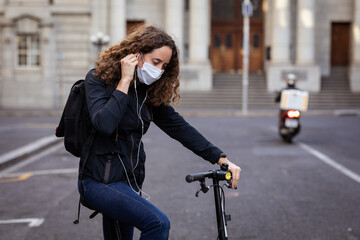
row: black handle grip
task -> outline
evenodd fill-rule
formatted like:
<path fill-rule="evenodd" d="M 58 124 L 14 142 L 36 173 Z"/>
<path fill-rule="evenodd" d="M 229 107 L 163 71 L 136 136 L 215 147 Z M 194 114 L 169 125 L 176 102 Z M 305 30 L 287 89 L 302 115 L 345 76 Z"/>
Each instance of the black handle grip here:
<path fill-rule="evenodd" d="M 185 179 L 186 181 L 186 182 L 190 183 L 195 181 L 199 181 L 204 179 L 209 176 L 214 174 L 213 171 L 209 171 L 209 172 L 198 173 L 187 175 Z"/>

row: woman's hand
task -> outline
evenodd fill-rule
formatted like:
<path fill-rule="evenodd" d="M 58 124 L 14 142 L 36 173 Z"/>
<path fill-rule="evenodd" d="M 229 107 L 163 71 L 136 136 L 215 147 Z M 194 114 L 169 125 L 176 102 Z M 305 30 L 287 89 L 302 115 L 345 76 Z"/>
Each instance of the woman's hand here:
<path fill-rule="evenodd" d="M 118 84 L 117 89 L 126 93 L 128 92 L 128 89 L 132 80 L 133 80 L 135 68 L 137 66 L 138 62 L 137 54 L 130 54 L 120 60 L 121 64 L 121 78 Z"/>
<path fill-rule="evenodd" d="M 227 163 L 229 167 L 228 169 L 232 174 L 232 187 L 234 190 L 237 186 L 239 181 L 240 176 L 241 168 L 234 164 L 226 158 L 220 158 L 218 162 L 218 163 L 220 166 L 224 163 Z"/>

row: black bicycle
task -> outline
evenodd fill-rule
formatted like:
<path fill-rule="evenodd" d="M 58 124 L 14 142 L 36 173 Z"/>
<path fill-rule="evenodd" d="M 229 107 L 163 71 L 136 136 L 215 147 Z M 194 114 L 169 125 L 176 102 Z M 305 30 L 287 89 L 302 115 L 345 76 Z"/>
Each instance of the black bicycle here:
<path fill-rule="evenodd" d="M 218 240 L 228 240 L 227 227 L 227 222 L 231 220 L 231 215 L 225 213 L 225 198 L 224 191 L 220 183 L 222 181 L 226 181 L 224 185 L 231 189 L 232 181 L 232 175 L 228 168 L 228 164 L 221 164 L 221 169 L 217 170 L 211 170 L 207 172 L 198 173 L 192 174 L 186 176 L 186 181 L 189 183 L 196 181 L 200 181 L 200 189 L 195 193 L 197 198 L 200 192 L 201 191 L 207 193 L 210 187 L 213 187 L 214 191 L 215 205 L 217 221 L 218 233 Z M 211 178 L 213 181 L 213 186 L 206 186 L 205 181 L 206 178 Z"/>

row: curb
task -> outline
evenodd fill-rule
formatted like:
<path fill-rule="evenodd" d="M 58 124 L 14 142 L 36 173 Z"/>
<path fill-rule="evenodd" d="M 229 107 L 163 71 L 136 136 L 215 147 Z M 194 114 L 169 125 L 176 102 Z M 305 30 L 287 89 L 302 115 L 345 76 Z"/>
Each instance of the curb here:
<path fill-rule="evenodd" d="M 334 113 L 335 116 L 360 116 L 360 109 L 345 109 L 341 110 L 335 110 Z"/>
<path fill-rule="evenodd" d="M 278 116 L 279 109 L 263 110 L 250 110 L 246 113 L 243 113 L 241 110 L 235 109 L 187 109 L 177 108 L 176 110 L 182 115 L 186 117 L 274 117 Z M 336 109 L 332 110 L 309 110 L 306 112 L 302 112 L 302 115 L 307 116 L 360 116 L 360 109 Z"/>
<path fill-rule="evenodd" d="M 45 137 L 44 137 L 33 142 L 11 151 L 4 154 L 0 156 L 0 170 L 2 170 L 12 165 L 17 163 L 26 158 L 41 151 L 46 148 L 62 141 L 64 140 L 62 138 L 58 138 L 52 135 L 49 136 Z"/>
<path fill-rule="evenodd" d="M 270 109 L 250 109 L 245 113 L 238 109 L 231 109 L 209 108 L 188 108 L 176 107 L 175 110 L 184 116 L 189 117 L 246 117 L 269 116 L 277 116 L 279 110 L 278 108 Z M 63 111 L 58 109 L 50 110 L 6 110 L 0 109 L 0 116 L 14 116 L 18 117 L 27 116 L 41 116 L 60 117 Z M 318 110 L 314 109 L 308 110 L 307 112 L 303 112 L 304 115 L 313 116 L 325 115 L 346 116 L 360 116 L 360 109 L 329 109 L 325 110 L 319 109 Z"/>

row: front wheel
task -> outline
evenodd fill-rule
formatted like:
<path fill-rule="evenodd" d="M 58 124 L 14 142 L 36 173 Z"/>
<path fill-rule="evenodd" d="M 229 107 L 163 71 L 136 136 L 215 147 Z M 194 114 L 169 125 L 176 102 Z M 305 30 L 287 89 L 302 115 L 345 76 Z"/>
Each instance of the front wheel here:
<path fill-rule="evenodd" d="M 292 140 L 294 136 L 298 133 L 298 129 L 295 129 L 283 127 L 279 127 L 279 135 L 281 136 L 282 140 L 288 143 L 292 143 Z"/>
<path fill-rule="evenodd" d="M 292 143 L 292 137 L 291 136 L 287 136 L 281 135 L 282 139 L 286 142 L 288 143 Z"/>

